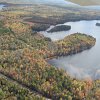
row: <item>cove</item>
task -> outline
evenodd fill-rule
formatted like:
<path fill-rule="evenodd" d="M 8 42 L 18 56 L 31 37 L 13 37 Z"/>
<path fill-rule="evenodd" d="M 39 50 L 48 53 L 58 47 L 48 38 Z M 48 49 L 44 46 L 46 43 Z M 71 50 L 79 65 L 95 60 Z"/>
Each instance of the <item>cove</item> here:
<path fill-rule="evenodd" d="M 99 22 L 100 22 L 100 20 L 96 21 L 98 20 L 93 20 L 91 21 L 85 21 L 69 22 L 63 24 L 65 25 L 69 25 L 71 26 L 71 30 L 67 31 L 60 32 L 56 32 L 52 33 L 45 32 L 41 33 L 45 35 L 43 36 L 49 37 L 54 41 L 59 40 L 64 38 L 64 37 L 77 32 L 88 34 L 96 38 L 96 45 L 92 48 L 89 50 L 84 51 L 80 53 L 74 55 L 62 57 L 60 57 L 56 59 L 54 59 L 48 60 L 48 64 L 49 62 L 50 64 L 59 68 L 61 68 L 65 70 L 73 77 L 80 79 L 90 78 L 94 80 L 96 79 L 100 79 L 100 27 L 96 26 L 96 23 Z M 53 27 L 55 26 L 51 26 L 51 28 Z"/>

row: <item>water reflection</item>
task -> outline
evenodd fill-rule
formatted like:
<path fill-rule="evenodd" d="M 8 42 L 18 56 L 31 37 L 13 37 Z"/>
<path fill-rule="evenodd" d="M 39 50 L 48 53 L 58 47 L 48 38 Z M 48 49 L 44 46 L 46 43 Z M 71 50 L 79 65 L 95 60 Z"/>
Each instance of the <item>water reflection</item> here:
<path fill-rule="evenodd" d="M 95 37 L 96 39 L 96 44 L 92 49 L 84 51 L 83 52 L 72 56 L 62 57 L 61 57 L 57 59 L 54 59 L 47 61 L 51 64 L 57 67 L 63 68 L 74 77 L 76 77 L 80 79 L 83 78 L 81 79 L 85 78 L 100 79 L 100 27 L 96 26 L 96 22 L 100 22 L 100 21 L 86 21 L 70 22 L 64 24 L 67 25 L 71 25 L 72 29 L 69 31 L 60 32 L 50 33 L 45 32 L 44 35 L 49 37 L 53 39 L 51 40 L 57 40 L 62 39 L 66 36 L 73 33 L 78 32 L 79 32 L 91 35 Z"/>

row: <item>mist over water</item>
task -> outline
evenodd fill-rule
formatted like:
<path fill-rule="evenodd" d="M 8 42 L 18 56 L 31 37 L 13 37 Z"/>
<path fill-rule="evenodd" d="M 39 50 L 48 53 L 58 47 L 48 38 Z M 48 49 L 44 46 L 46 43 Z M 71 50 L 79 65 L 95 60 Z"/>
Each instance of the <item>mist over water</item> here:
<path fill-rule="evenodd" d="M 97 24 L 95 23 L 100 22 L 100 21 L 99 21 L 93 20 L 95 21 L 86 21 L 70 22 L 63 24 L 66 25 L 71 25 L 72 29 L 68 31 L 58 32 L 50 33 L 44 32 L 44 35 L 51 38 L 53 41 L 57 40 L 62 39 L 66 36 L 71 34 L 74 33 L 78 32 L 88 34 L 96 38 L 96 45 L 89 50 L 84 51 L 81 53 L 76 54 L 71 56 L 59 57 L 58 59 L 54 59 L 47 61 L 51 64 L 57 67 L 65 69 L 72 77 L 75 77 L 79 79 L 91 78 L 94 79 L 100 79 L 100 27 L 95 25 Z"/>

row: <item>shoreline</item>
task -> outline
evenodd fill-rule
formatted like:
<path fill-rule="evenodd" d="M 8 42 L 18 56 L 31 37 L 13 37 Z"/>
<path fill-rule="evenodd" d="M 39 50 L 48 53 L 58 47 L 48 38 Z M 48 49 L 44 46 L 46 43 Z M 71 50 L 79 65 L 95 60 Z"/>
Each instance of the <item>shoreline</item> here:
<path fill-rule="evenodd" d="M 28 23 L 29 22 L 30 23 L 34 23 L 47 25 L 51 26 L 54 25 L 54 26 L 62 24 L 62 25 L 68 22 L 72 22 L 85 21 L 89 21 L 98 20 L 96 21 L 100 20 L 100 17 L 98 16 L 94 16 L 91 18 L 85 18 L 87 19 L 83 18 L 76 18 L 75 16 L 73 20 L 73 18 L 71 19 L 67 19 L 67 18 L 63 20 L 62 20 L 64 18 L 61 18 L 61 20 L 59 22 L 53 21 L 54 20 L 49 20 L 47 21 L 51 21 L 49 22 L 46 21 L 46 24 L 45 21 L 44 22 L 43 21 L 44 20 L 46 19 L 43 19 L 42 20 L 42 23 L 40 19 L 40 21 L 38 20 L 31 20 L 34 18 L 28 18 L 30 19 L 24 18 L 26 19 L 22 20 Z M 47 27 L 47 29 L 41 31 L 44 31 L 48 29 Z M 38 32 L 40 32 L 39 30 Z M 50 27 L 49 26 L 49 28 L 50 28 Z"/>
<path fill-rule="evenodd" d="M 83 52 L 83 51 L 91 49 L 94 45 L 95 47 L 96 42 L 96 38 L 92 37 L 92 36 L 80 33 L 76 33 L 69 35 L 64 38 L 65 39 L 59 40 L 56 42 L 57 48 L 56 52 L 52 55 L 46 58 L 46 60 L 57 58 L 61 57 L 66 56 L 77 54 Z M 80 42 L 75 44 L 75 46 L 73 43 L 73 46 L 65 45 L 67 46 L 60 47 L 59 43 L 61 42 L 65 42 L 67 45 L 67 40 L 69 43 L 69 39 L 73 38 L 72 39 L 71 41 L 70 39 L 70 43 L 72 43 L 73 39 L 75 42 L 77 39 L 76 38 L 79 34 L 80 37 L 84 37 L 88 39 L 88 38 L 92 40 L 88 42 L 90 43 L 86 42 L 83 40 L 80 39 L 78 41 Z M 58 49 L 63 49 L 64 48 L 69 49 L 70 47 L 70 50 L 69 50 L 65 52 L 66 51 L 62 52 L 57 52 L 60 50 Z M 79 48 L 78 49 L 76 48 L 78 44 L 79 45 L 80 44 Z M 84 44 L 83 46 L 82 44 L 83 42 L 81 41 L 84 41 Z M 72 37 L 75 36 L 75 38 Z"/>
<path fill-rule="evenodd" d="M 28 16 L 23 16 L 19 18 L 24 22 L 28 24 L 31 24 L 32 26 L 32 22 L 34 25 L 34 23 L 38 24 L 37 26 L 39 25 L 40 27 L 39 26 L 40 30 L 39 31 L 35 30 L 38 32 L 42 31 L 46 31 L 44 30 L 48 29 L 48 27 L 41 30 L 41 26 L 39 24 L 41 24 L 45 26 L 45 25 L 49 26 L 53 25 L 55 26 L 59 24 L 63 24 L 67 22 L 75 22 L 84 20 L 88 21 L 95 20 L 100 20 L 100 15 L 98 13 L 100 12 L 99 10 L 97 11 L 91 9 L 91 10 L 86 9 L 88 8 L 81 8 L 80 10 L 76 10 L 79 9 L 76 7 L 70 8 L 72 7 L 64 7 L 66 8 L 60 7 L 61 8 L 59 9 L 65 10 L 65 13 L 61 14 L 61 16 L 56 15 L 55 17 L 51 11 L 51 16 L 43 17 L 41 13 L 39 16 L 35 15 L 30 15 L 27 17 Z M 1 3 L 0 4 L 3 4 L 5 8 L 4 9 L 5 12 L 7 6 L 8 8 L 7 8 L 9 12 L 9 8 L 11 5 L 11 7 L 13 6 L 17 7 L 15 6 L 29 6 L 29 7 L 33 5 L 36 5 L 34 4 L 15 4 L 3 2 Z M 46 6 L 49 7 L 48 5 L 43 5 L 44 8 Z M 72 11 L 72 13 L 67 11 L 67 10 Z M 60 8 L 56 7 L 58 12 L 58 10 L 60 10 L 58 9 Z M 50 9 L 55 6 L 49 6 L 51 7 Z M 77 15 L 76 13 L 80 13 Z M 75 14 L 74 12 L 77 11 L 76 12 Z M 46 11 L 45 14 L 47 14 Z M 83 14 L 82 12 L 83 9 Z M 34 29 L 33 31 L 35 31 Z"/>

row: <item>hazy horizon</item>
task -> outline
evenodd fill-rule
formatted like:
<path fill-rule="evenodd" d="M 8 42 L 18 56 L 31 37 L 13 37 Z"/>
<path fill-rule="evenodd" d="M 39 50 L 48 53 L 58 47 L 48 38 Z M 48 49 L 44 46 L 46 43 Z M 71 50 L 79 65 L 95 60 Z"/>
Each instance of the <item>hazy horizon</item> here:
<path fill-rule="evenodd" d="M 94 5 L 100 5 L 100 1 L 98 0 L 0 0 L 0 2 L 4 2 L 13 3 L 21 3 L 28 4 L 41 3 L 46 4 L 44 3 L 49 4 L 74 4 L 72 3 L 78 4 L 83 6 Z"/>
<path fill-rule="evenodd" d="M 96 5 L 100 5 L 100 0 L 67 0 L 65 1 L 69 1 L 83 6 Z"/>

